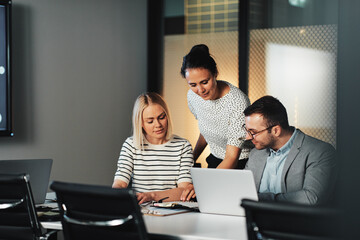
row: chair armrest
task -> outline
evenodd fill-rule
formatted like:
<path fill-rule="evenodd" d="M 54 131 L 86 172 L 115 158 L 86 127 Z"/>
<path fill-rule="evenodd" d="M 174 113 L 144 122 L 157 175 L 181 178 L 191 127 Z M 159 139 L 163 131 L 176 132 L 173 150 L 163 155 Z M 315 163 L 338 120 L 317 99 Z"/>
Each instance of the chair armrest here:
<path fill-rule="evenodd" d="M 51 230 L 47 232 L 41 237 L 40 236 L 40 240 L 56 240 L 57 238 L 57 234 L 58 230 Z"/>
<path fill-rule="evenodd" d="M 0 206 L 0 210 L 12 208 L 17 207 L 15 206 L 19 205 L 25 201 L 22 199 L 19 200 L 19 201 L 8 203 L 1 203 Z"/>
<path fill-rule="evenodd" d="M 130 215 L 124 218 L 118 219 L 109 220 L 103 221 L 89 221 L 76 219 L 68 216 L 64 213 L 63 217 L 65 221 L 71 223 L 79 225 L 92 226 L 112 227 L 117 226 L 123 225 L 123 224 L 134 218 L 132 217 L 134 216 Z"/>

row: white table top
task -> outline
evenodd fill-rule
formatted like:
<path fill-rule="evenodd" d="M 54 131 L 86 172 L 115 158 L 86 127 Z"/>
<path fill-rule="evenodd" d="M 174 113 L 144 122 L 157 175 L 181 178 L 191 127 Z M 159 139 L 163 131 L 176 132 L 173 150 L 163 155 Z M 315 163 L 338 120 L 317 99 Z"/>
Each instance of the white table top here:
<path fill-rule="evenodd" d="M 234 239 L 241 240 L 247 240 L 246 221 L 245 217 L 213 214 L 208 214 L 196 212 L 188 212 L 179 214 L 167 216 L 154 216 L 144 215 L 143 217 L 148 233 L 174 237 L 178 237 L 185 240 L 191 240 L 195 239 L 200 240 L 216 240 L 214 239 L 230 240 Z M 62 230 L 61 222 L 41 222 L 44 228 L 49 229 Z M 53 199 L 51 194 L 48 198 Z M 49 204 L 55 204 L 54 202 Z"/>
<path fill-rule="evenodd" d="M 208 240 L 215 239 L 247 239 L 246 225 L 246 221 L 245 217 L 223 215 L 207 214 L 195 212 L 191 212 L 168 216 L 151 216 L 145 215 L 143 217 L 148 233 L 159 234 L 167 236 L 175 236 L 185 240 L 190 239 Z M 62 230 L 61 222 L 42 222 L 43 228 L 51 229 Z"/>
<path fill-rule="evenodd" d="M 145 215 L 144 219 L 146 227 L 149 233 L 161 234 L 171 236 L 176 236 L 182 239 L 241 239 L 247 239 L 246 225 L 246 221 L 245 217 L 222 215 L 198 213 L 199 212 L 189 212 L 180 214 L 162 217 Z"/>

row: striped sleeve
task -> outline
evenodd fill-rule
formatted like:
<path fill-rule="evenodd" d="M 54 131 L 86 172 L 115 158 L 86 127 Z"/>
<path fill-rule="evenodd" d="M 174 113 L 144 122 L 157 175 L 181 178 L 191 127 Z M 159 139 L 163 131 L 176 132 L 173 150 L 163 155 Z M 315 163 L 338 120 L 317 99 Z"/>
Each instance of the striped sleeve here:
<path fill-rule="evenodd" d="M 191 173 L 190 175 L 190 170 L 194 163 L 193 156 L 192 146 L 191 145 L 187 140 L 183 139 L 183 148 L 181 149 L 180 164 L 179 177 L 177 183 L 178 184 L 184 182 L 192 182 Z"/>
<path fill-rule="evenodd" d="M 120 154 L 117 165 L 117 170 L 115 174 L 115 180 L 121 180 L 129 184 L 133 172 L 134 166 L 134 150 L 135 150 L 133 146 L 132 138 L 128 137 L 126 140 L 123 144 L 121 149 Z"/>

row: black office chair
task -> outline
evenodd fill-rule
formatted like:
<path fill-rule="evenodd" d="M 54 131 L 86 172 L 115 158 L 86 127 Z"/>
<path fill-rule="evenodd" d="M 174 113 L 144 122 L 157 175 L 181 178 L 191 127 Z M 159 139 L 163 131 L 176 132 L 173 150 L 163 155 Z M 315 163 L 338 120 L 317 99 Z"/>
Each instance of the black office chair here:
<path fill-rule="evenodd" d="M 56 231 L 47 232 L 41 225 L 38 219 L 30 186 L 28 175 L 24 174 L 8 175 L 10 174 L 0 174 L 0 239 L 13 240 L 24 240 L 47 239 L 56 239 Z"/>
<path fill-rule="evenodd" d="M 339 210 L 315 206 L 300 205 L 272 202 L 259 202 L 247 199 L 243 199 L 241 205 L 245 209 L 247 226 L 248 240 L 263 239 L 294 240 L 324 240 L 341 239 L 339 235 L 340 222 L 339 220 L 340 214 Z"/>
<path fill-rule="evenodd" d="M 64 236 L 66 240 L 74 240 L 85 239 L 89 240 L 98 239 L 105 239 L 109 240 L 114 239 L 139 239 L 143 240 L 148 238 L 147 232 L 143 221 L 141 212 L 135 195 L 133 191 L 129 189 L 112 189 L 111 187 L 68 183 L 54 181 L 49 187 L 56 192 L 57 200 L 59 206 Z"/>

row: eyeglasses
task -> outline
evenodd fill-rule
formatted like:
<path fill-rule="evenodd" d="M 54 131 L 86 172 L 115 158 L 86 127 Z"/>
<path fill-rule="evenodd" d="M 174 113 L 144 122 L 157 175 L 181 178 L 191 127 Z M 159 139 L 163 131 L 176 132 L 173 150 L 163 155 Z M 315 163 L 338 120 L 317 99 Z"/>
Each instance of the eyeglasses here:
<path fill-rule="evenodd" d="M 262 130 L 258 131 L 254 133 L 251 132 L 247 129 L 245 123 L 242 127 L 251 137 L 251 139 L 254 139 L 256 135 L 260 134 L 262 132 L 269 130 L 275 126 L 277 125 L 273 125 L 269 127 Z"/>

